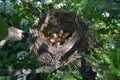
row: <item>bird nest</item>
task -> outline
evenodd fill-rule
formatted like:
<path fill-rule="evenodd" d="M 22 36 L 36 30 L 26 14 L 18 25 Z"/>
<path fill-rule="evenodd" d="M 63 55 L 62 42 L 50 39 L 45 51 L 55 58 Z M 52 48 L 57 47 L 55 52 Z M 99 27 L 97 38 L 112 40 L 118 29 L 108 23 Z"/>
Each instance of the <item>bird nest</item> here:
<path fill-rule="evenodd" d="M 30 49 L 34 52 L 37 57 L 39 61 L 41 61 L 46 64 L 51 65 L 55 65 L 62 64 L 64 65 L 70 62 L 71 62 L 76 59 L 81 57 L 80 53 L 87 50 L 88 46 L 88 35 L 87 31 L 88 27 L 87 26 L 75 13 L 61 10 L 50 10 L 50 11 L 46 13 L 41 15 L 38 20 L 34 23 L 32 29 L 30 31 L 32 37 L 29 40 L 30 45 Z"/>

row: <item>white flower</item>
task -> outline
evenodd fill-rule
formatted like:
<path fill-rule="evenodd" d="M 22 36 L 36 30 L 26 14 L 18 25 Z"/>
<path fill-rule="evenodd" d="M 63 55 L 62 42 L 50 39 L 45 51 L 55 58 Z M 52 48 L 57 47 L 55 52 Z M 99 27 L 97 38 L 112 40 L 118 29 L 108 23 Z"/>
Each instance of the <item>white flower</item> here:
<path fill-rule="evenodd" d="M 14 8 L 14 4 L 8 1 L 6 1 L 5 4 L 5 11 L 7 15 L 8 13 L 11 17 L 15 12 L 16 14 L 16 10 Z"/>
<path fill-rule="evenodd" d="M 118 14 L 118 18 L 120 18 L 120 14 Z"/>
<path fill-rule="evenodd" d="M 16 0 L 16 4 L 19 5 L 22 3 L 21 0 Z"/>
<path fill-rule="evenodd" d="M 39 1 L 38 1 L 33 4 L 37 7 L 42 7 L 42 3 Z"/>
<path fill-rule="evenodd" d="M 25 51 L 20 51 L 17 55 L 17 59 L 21 60 L 25 59 L 24 58 L 28 53 Z"/>
<path fill-rule="evenodd" d="M 27 26 L 29 24 L 28 20 L 24 19 L 22 19 L 20 23 L 20 25 Z"/>
<path fill-rule="evenodd" d="M 115 47 L 115 45 L 111 43 L 109 44 L 109 48 L 114 49 Z"/>
<path fill-rule="evenodd" d="M 2 1 L 0 1 L 0 11 L 1 13 L 4 9 L 4 2 Z"/>
<path fill-rule="evenodd" d="M 61 7 L 65 6 L 67 5 L 64 3 L 58 3 L 60 4 L 55 4 L 54 7 L 56 9 L 63 8 Z"/>
<path fill-rule="evenodd" d="M 110 13 L 108 12 L 103 12 L 102 15 L 104 17 L 110 17 Z"/>
<path fill-rule="evenodd" d="M 45 4 L 49 4 L 52 3 L 52 0 L 43 0 L 44 5 Z"/>

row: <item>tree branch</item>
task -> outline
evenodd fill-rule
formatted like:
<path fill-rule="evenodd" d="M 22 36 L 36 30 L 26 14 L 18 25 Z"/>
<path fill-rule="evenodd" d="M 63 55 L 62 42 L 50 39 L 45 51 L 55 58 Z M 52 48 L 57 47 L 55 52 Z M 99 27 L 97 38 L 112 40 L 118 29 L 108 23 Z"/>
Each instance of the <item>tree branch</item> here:
<path fill-rule="evenodd" d="M 0 50 L 8 40 L 17 41 L 27 41 L 27 37 L 29 36 L 29 33 L 23 31 L 12 26 L 8 27 L 8 35 L 4 40 L 0 41 Z"/>
<path fill-rule="evenodd" d="M 27 1 L 29 0 L 21 0 L 24 4 L 30 8 L 35 15 L 39 17 L 40 15 L 40 14 L 39 10 L 35 7 L 29 2 Z"/>
<path fill-rule="evenodd" d="M 118 0 L 112 0 L 115 2 L 120 4 L 120 1 Z"/>
<path fill-rule="evenodd" d="M 47 73 L 52 71 L 62 66 L 60 65 L 56 67 L 54 66 L 44 66 L 39 68 L 33 69 L 24 69 L 10 70 L 4 69 L 0 69 L 0 76 L 14 76 L 24 74 L 31 74 L 35 73 L 35 74 L 43 72 L 46 72 Z"/>
<path fill-rule="evenodd" d="M 2 48 L 7 41 L 8 40 L 1 40 L 0 43 L 0 50 Z"/>
<path fill-rule="evenodd" d="M 97 74 L 97 71 L 94 71 L 92 67 L 87 65 L 88 64 L 84 58 L 82 57 L 78 59 L 78 64 L 76 65 L 79 71 L 83 76 L 83 80 L 97 80 L 95 78 Z"/>
<path fill-rule="evenodd" d="M 73 57 L 76 57 L 75 56 L 73 56 L 71 58 L 70 56 L 70 61 L 69 61 L 64 64 L 58 64 L 51 66 L 43 66 L 39 68 L 33 69 L 19 69 L 15 70 L 15 69 L 10 70 L 6 69 L 0 69 L 0 76 L 14 76 L 24 74 L 36 74 L 44 72 L 47 73 L 54 71 L 54 70 L 59 68 L 63 66 L 68 64 L 73 61 L 77 59 Z M 82 56 L 76 56 L 77 57 L 79 58 Z"/>
<path fill-rule="evenodd" d="M 11 26 L 12 27 L 8 27 L 8 35 L 6 39 L 7 40 L 19 41 L 23 39 L 24 36 L 23 35 L 24 31 L 21 30 Z"/>

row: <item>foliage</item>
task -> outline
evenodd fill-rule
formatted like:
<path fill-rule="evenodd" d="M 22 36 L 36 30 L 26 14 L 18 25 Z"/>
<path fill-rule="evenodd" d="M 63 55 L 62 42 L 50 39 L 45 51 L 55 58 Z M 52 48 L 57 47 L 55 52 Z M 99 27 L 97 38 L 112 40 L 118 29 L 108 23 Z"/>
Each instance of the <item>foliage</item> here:
<path fill-rule="evenodd" d="M 89 32 L 92 37 L 93 38 L 97 38 L 95 39 L 97 43 L 94 48 L 90 50 L 90 54 L 84 54 L 84 56 L 88 63 L 88 65 L 91 65 L 94 69 L 94 70 L 98 72 L 97 75 L 96 80 L 120 80 L 120 29 L 120 3 L 114 2 L 114 0 L 30 0 L 34 6 L 36 6 L 39 10 L 42 13 L 46 12 L 46 11 L 54 8 L 55 9 L 61 8 L 69 11 L 73 11 L 77 13 L 89 26 Z M 8 24 L 10 24 L 19 28 L 25 31 L 29 30 L 36 19 L 36 18 L 30 9 L 24 5 L 22 4 L 20 0 L 0 0 L 0 25 L 1 23 L 0 30 L 0 39 L 4 39 L 7 34 L 6 25 L 3 21 L 4 21 Z M 0 51 L 0 68 L 12 69 L 27 68 L 33 68 L 40 67 L 41 63 L 36 60 L 34 56 L 30 54 L 25 54 L 27 55 L 23 56 L 25 58 L 19 59 L 17 58 L 18 54 L 22 53 L 23 50 L 25 53 L 29 53 L 29 48 L 28 50 L 27 44 L 24 44 L 20 42 L 15 42 L 9 41 Z M 75 65 L 74 66 L 75 61 L 69 65 L 61 68 L 55 71 L 48 74 L 44 73 L 40 73 L 38 76 L 43 80 L 60 80 L 58 79 L 67 80 L 80 80 L 82 79 L 82 75 L 78 71 Z M 0 80 L 6 79 L 7 80 L 11 79 L 12 80 L 13 80 L 19 77 L 0 77 Z M 31 76 L 27 76 L 25 77 L 29 77 Z M 30 78 L 31 80 L 34 78 Z"/>
<path fill-rule="evenodd" d="M 1 23 L 0 30 L 0 39 L 4 39 L 8 34 L 7 26 L 4 21 L 4 20 L 0 15 L 0 25 Z"/>

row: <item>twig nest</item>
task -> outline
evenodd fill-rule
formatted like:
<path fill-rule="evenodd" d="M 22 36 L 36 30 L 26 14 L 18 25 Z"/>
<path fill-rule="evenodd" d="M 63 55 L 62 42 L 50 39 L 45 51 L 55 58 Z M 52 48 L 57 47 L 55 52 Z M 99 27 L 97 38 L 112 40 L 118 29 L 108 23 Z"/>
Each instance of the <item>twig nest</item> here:
<path fill-rule="evenodd" d="M 32 34 L 30 39 L 29 40 L 30 45 L 30 49 L 35 53 L 38 58 L 38 60 L 43 62 L 43 63 L 51 65 L 64 64 L 68 63 L 80 57 L 80 52 L 87 50 L 88 46 L 88 35 L 87 31 L 88 27 L 87 26 L 75 13 L 61 10 L 52 10 L 44 14 L 39 17 L 39 20 L 36 21 L 30 31 L 31 35 Z"/>

